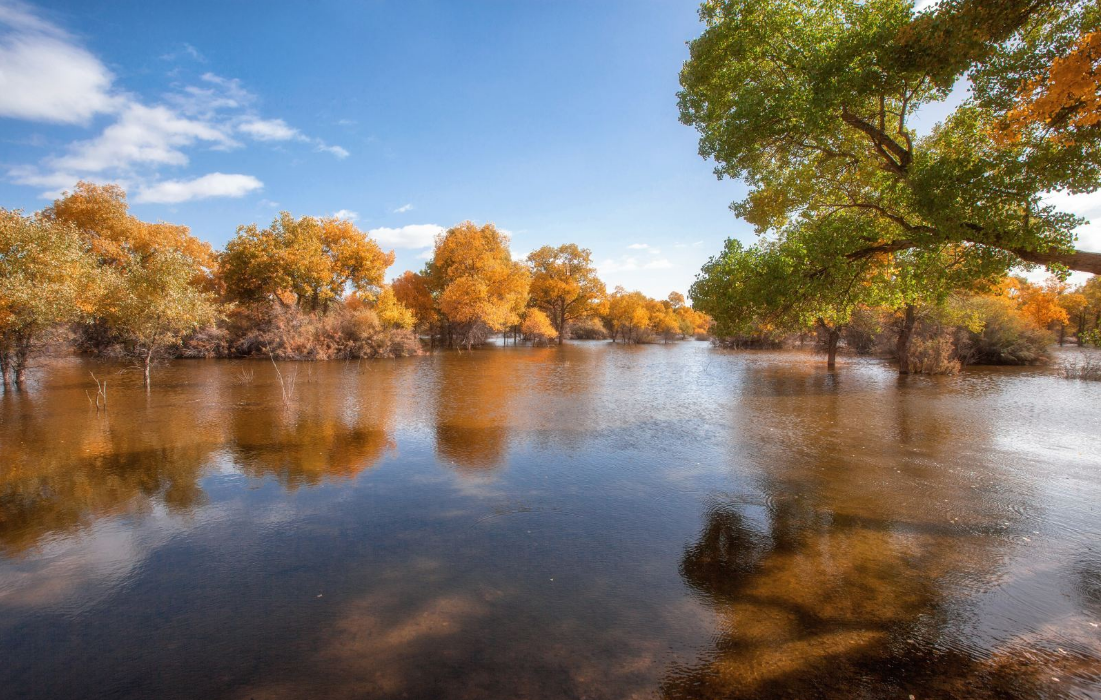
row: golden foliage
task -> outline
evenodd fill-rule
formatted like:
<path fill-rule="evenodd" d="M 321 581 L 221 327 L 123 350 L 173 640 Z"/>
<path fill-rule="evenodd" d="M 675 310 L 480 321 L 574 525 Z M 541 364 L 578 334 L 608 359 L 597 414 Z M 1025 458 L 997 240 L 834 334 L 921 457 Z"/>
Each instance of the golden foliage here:
<path fill-rule="evenodd" d="M 388 286 L 382 288 L 375 302 L 375 310 L 379 320 L 384 328 L 391 328 L 412 329 L 416 323 L 416 318 L 412 311 L 398 300 L 392 287 Z"/>
<path fill-rule="evenodd" d="M 1045 74 L 1029 82 L 1022 88 L 1017 105 L 1008 113 L 1006 127 L 1000 137 L 1010 140 L 1015 140 L 1022 130 L 1035 126 L 1052 131 L 1056 141 L 1073 142 L 1073 132 L 1101 125 L 1101 32 L 1094 31 L 1083 34 L 1069 54 L 1054 59 Z"/>
<path fill-rule="evenodd" d="M 283 211 L 268 228 L 260 229 L 254 224 L 241 226 L 220 257 L 221 271 L 228 296 L 232 299 L 249 302 L 262 301 L 289 301 L 314 310 L 326 308 L 329 303 L 342 298 L 348 285 L 361 292 L 372 292 L 382 285 L 384 272 L 394 261 L 394 252 L 387 253 L 351 222 L 333 218 L 322 219 L 306 216 L 297 219 Z"/>
<path fill-rule="evenodd" d="M 481 325 L 492 332 L 498 332 L 517 324 L 528 300 L 530 276 L 525 266 L 513 261 L 508 246 L 508 238 L 492 224 L 482 226 L 466 221 L 448 230 L 437 238 L 431 269 L 432 285 L 438 293 L 438 306 L 449 322 L 465 327 L 466 343 L 470 345 L 472 329 Z"/>
<path fill-rule="evenodd" d="M 0 373 L 5 386 L 8 380 L 9 358 L 16 382 L 21 384 L 29 355 L 44 332 L 56 325 L 79 320 L 93 313 L 101 291 L 101 278 L 87 244 L 72 225 L 25 217 L 20 212 L 0 209 Z"/>
<path fill-rule="evenodd" d="M 546 315 L 539 308 L 531 308 L 526 311 L 521 326 L 521 333 L 535 344 L 543 344 L 558 337 L 558 332 Z"/>
<path fill-rule="evenodd" d="M 406 270 L 403 275 L 392 280 L 391 288 L 397 300 L 414 315 L 417 326 L 428 326 L 436 322 L 437 318 L 434 299 L 428 285 L 428 279 L 423 275 Z"/>
<path fill-rule="evenodd" d="M 598 315 L 601 311 L 605 293 L 604 283 L 596 276 L 596 269 L 591 260 L 591 250 L 579 248 L 576 244 L 565 244 L 557 247 L 544 246 L 530 253 L 526 258 L 532 274 L 530 292 L 531 304 L 542 311 L 556 330 L 559 341 L 567 323 Z"/>
<path fill-rule="evenodd" d="M 185 255 L 207 274 L 215 269 L 215 256 L 209 244 L 191 235 L 188 227 L 164 222 L 153 223 L 143 222 L 129 214 L 125 191 L 116 184 L 100 185 L 84 181 L 77 183 L 72 192 L 66 192 L 40 213 L 40 217 L 53 222 L 71 224 L 85 236 L 92 250 L 103 262 L 118 266 L 127 266 L 131 254 L 144 257 L 163 250 L 173 250 Z"/>

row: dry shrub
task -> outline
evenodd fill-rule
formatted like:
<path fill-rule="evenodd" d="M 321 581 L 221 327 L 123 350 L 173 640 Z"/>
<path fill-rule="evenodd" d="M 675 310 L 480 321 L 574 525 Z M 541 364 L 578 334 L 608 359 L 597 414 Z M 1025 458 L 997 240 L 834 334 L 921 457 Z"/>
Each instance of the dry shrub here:
<path fill-rule="evenodd" d="M 1101 381 L 1101 358 L 1083 354 L 1078 358 L 1070 360 L 1064 361 L 1061 366 L 1062 375 L 1069 379 L 1076 379 L 1092 381 Z"/>
<path fill-rule="evenodd" d="M 608 333 L 602 321 L 597 318 L 589 318 L 569 323 L 567 331 L 568 336 L 573 339 L 586 340 L 604 340 L 609 337 Z"/>
<path fill-rule="evenodd" d="M 421 344 L 412 332 L 404 329 L 384 327 L 373 310 L 364 306 L 332 304 L 326 313 L 305 311 L 295 306 L 275 304 L 238 307 L 231 310 L 219 326 L 201 330 L 185 342 L 184 355 L 198 357 L 238 357 L 271 355 L 280 360 L 319 360 L 409 356 L 422 353 Z"/>
<path fill-rule="evenodd" d="M 952 333 L 943 332 L 930 336 L 916 337 L 912 340 L 909 355 L 909 372 L 918 374 L 954 375 L 960 371 L 962 364 L 957 355 L 957 349 Z"/>

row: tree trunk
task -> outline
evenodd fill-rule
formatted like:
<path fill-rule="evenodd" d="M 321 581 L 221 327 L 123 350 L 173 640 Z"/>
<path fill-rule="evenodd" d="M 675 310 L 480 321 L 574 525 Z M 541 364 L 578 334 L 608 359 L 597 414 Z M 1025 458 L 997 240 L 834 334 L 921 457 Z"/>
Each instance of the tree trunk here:
<path fill-rule="evenodd" d="M 914 328 L 916 324 L 915 309 L 912 304 L 907 304 L 903 313 L 899 329 L 899 334 L 896 345 L 899 367 L 899 375 L 905 375 L 910 373 L 910 349 Z"/>
<path fill-rule="evenodd" d="M 836 357 L 840 335 L 840 331 L 835 328 L 830 328 L 828 332 L 828 337 L 827 342 L 828 346 L 827 350 L 828 354 L 827 363 L 827 368 L 832 371 L 836 366 Z"/>
<path fill-rule="evenodd" d="M 0 348 L 0 381 L 4 390 L 6 390 L 10 387 L 9 372 L 9 358 L 8 351 L 4 348 Z"/>
<path fill-rule="evenodd" d="M 20 387 L 24 386 L 27 367 L 31 349 L 31 337 L 30 333 L 18 333 L 15 338 L 10 362 L 15 386 Z"/>
<path fill-rule="evenodd" d="M 144 366 L 144 385 L 148 393 L 151 385 L 151 380 L 150 376 L 151 372 L 151 364 L 152 348 L 149 348 L 146 352 Z"/>
<path fill-rule="evenodd" d="M 1061 323 L 1059 327 L 1058 339 L 1058 343 L 1060 347 L 1065 346 L 1066 324 Z"/>

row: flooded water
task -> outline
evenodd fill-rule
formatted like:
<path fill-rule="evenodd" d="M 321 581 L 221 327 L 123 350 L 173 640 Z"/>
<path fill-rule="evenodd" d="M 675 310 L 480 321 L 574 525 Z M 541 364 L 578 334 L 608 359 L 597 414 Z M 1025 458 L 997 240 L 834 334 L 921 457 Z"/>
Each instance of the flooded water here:
<path fill-rule="evenodd" d="M 958 377 L 902 378 L 878 360 L 848 359 L 830 374 L 819 357 L 794 353 L 726 352 L 689 342 L 634 348 L 591 342 L 550 349 L 498 348 L 393 361 L 281 365 L 285 381 L 298 376 L 286 405 L 270 362 L 180 361 L 158 369 L 148 398 L 133 370 L 73 359 L 51 367 L 29 391 L 0 399 L 0 696 L 15 698 L 925 698 L 1101 698 L 1101 383 L 1069 381 L 1044 368 L 973 369 Z M 109 411 L 97 414 L 86 393 L 96 394 L 89 370 L 108 382 Z"/>

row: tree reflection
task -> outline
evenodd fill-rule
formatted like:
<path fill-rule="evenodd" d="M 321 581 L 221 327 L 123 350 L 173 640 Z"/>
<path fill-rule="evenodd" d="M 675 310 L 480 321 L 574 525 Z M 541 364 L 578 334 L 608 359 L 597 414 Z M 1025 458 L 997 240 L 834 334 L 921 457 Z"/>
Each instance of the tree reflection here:
<path fill-rule="evenodd" d="M 1029 492 L 1007 489 L 995 499 L 978 499 L 969 471 L 941 467 L 952 460 L 945 450 L 992 434 L 988 426 L 967 424 L 926 407 L 924 397 L 898 392 L 865 392 L 848 376 L 844 392 L 823 384 L 819 391 L 805 391 L 810 378 L 780 378 L 770 383 L 770 373 L 748 371 L 747 381 L 753 388 L 736 409 L 733 417 L 757 481 L 757 493 L 718 497 L 708 509 L 699 539 L 685 550 L 680 569 L 684 582 L 716 612 L 720 632 L 712 648 L 694 662 L 671 666 L 661 686 L 664 698 L 849 697 L 933 696 L 1032 697 L 1040 687 L 1035 662 L 1025 672 L 1008 649 L 993 664 L 966 643 L 966 608 L 958 596 L 961 572 L 983 581 L 1000 565 L 1002 539 L 975 537 L 1019 519 Z"/>
<path fill-rule="evenodd" d="M 473 353 L 448 353 L 441 356 L 436 381 L 437 390 L 435 432 L 437 453 L 440 458 L 454 464 L 461 470 L 474 473 L 492 470 L 500 466 L 507 452 L 512 418 L 510 411 L 513 395 L 517 390 L 517 365 L 506 352 L 487 350 Z"/>
<path fill-rule="evenodd" d="M 120 407 L 107 416 L 90 413 L 83 394 L 59 391 L 41 399 L 19 394 L 3 397 L 4 440 L 0 440 L 0 548 L 4 554 L 15 555 L 35 547 L 47 536 L 78 531 L 100 518 L 149 512 L 157 502 L 178 513 L 186 513 L 205 499 L 197 479 L 222 440 L 218 424 L 192 411 L 178 411 L 166 416 L 135 402 L 127 407 L 121 391 L 116 398 Z"/>
<path fill-rule="evenodd" d="M 396 396 L 395 372 L 371 372 L 354 365 L 342 372 L 333 367 L 306 377 L 304 369 L 299 375 L 294 402 L 285 407 L 272 405 L 270 386 L 239 386 L 231 389 L 238 404 L 255 405 L 256 411 L 245 408 L 233 411 L 230 417 L 230 431 L 235 462 L 245 474 L 255 477 L 273 476 L 287 488 L 316 485 L 330 479 L 350 479 L 376 464 L 395 445 L 390 435 Z"/>

